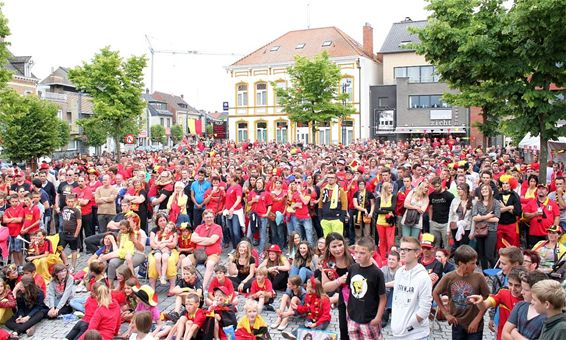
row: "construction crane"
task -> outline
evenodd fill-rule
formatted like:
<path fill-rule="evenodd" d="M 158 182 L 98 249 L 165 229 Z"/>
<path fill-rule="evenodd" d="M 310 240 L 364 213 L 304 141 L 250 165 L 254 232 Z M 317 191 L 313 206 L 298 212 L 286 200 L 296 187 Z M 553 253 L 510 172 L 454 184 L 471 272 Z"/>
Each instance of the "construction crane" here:
<path fill-rule="evenodd" d="M 158 50 L 154 49 L 149 36 L 145 33 L 145 38 L 148 44 L 148 48 L 150 52 L 151 57 L 150 74 L 150 92 L 153 93 L 154 77 L 154 58 L 155 54 L 166 54 L 177 55 L 175 54 L 184 55 L 196 55 L 219 56 L 243 56 L 243 54 L 233 53 L 206 52 L 195 50 Z"/>

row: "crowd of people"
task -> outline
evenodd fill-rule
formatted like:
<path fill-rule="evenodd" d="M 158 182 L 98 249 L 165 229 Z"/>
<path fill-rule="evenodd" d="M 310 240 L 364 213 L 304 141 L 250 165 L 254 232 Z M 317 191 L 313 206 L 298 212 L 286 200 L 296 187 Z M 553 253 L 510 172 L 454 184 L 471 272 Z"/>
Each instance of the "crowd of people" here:
<path fill-rule="evenodd" d="M 333 321 L 339 325 L 338 339 L 382 339 L 382 328 L 390 323 L 392 339 L 429 339 L 431 332 L 430 320 L 446 320 L 452 327 L 452 339 L 483 339 L 485 313 L 489 313 L 489 327 L 499 339 L 560 339 L 566 327 L 565 292 L 560 283 L 566 274 L 566 187 L 563 163 L 549 161 L 546 180 L 539 181 L 537 158 L 528 163 L 518 150 L 507 148 L 472 148 L 457 140 L 436 138 L 397 142 L 364 141 L 345 146 L 257 143 L 202 142 L 157 152 L 124 152 L 119 159 L 109 154 L 96 157 L 84 156 L 41 163 L 36 169 L 6 165 L 0 177 L 0 246 L 3 277 L 0 281 L 0 321 L 8 330 L 0 336 L 14 339 L 33 335 L 39 321 L 76 315 L 80 317 L 65 339 L 268 339 L 275 328 L 288 340 L 325 331 Z M 157 287 L 165 287 L 167 296 L 176 298 L 173 310 L 165 312 L 158 307 Z M 301 320 L 301 329 L 289 329 L 289 319 Z M 276 321 L 269 325 L 265 320 L 266 313 L 274 313 Z M 89 257 L 85 268 L 79 268 L 79 256 Z M 331 319 L 336 308 L 339 320 Z"/>

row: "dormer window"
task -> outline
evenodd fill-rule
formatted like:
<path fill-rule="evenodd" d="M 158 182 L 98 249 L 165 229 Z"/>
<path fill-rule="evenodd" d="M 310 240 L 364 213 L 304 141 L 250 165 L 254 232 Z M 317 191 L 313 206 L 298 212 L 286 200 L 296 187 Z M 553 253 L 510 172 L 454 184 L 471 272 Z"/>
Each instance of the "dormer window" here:
<path fill-rule="evenodd" d="M 280 46 L 276 45 L 278 46 L 275 46 L 271 47 L 270 52 L 274 52 L 279 50 L 280 48 Z"/>
<path fill-rule="evenodd" d="M 403 47 L 408 45 L 412 43 L 411 41 L 401 41 L 399 45 L 399 47 Z"/>
<path fill-rule="evenodd" d="M 332 45 L 332 41 L 328 40 L 327 40 L 322 43 L 322 47 L 328 47 Z"/>
<path fill-rule="evenodd" d="M 303 49 L 305 47 L 305 43 L 300 43 L 296 45 L 295 49 Z"/>

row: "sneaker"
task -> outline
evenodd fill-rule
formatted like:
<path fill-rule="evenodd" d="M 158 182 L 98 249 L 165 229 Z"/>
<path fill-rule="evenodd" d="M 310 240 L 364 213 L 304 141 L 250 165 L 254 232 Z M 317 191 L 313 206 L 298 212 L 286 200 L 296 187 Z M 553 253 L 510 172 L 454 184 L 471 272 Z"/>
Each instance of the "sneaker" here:
<path fill-rule="evenodd" d="M 180 316 L 180 314 L 174 311 L 166 314 L 165 313 L 165 318 L 175 323 L 179 320 Z"/>
<path fill-rule="evenodd" d="M 79 311 L 75 311 L 73 314 L 79 318 L 83 318 L 85 314 L 83 312 Z"/>
<path fill-rule="evenodd" d="M 284 332 L 281 333 L 281 334 L 284 338 L 294 340 L 296 339 L 296 336 L 290 332 L 286 331 Z"/>
<path fill-rule="evenodd" d="M 269 305 L 264 305 L 264 310 L 272 312 L 276 311 L 275 310 L 273 306 L 268 304 Z"/>
<path fill-rule="evenodd" d="M 161 277 L 160 280 L 161 285 L 167 285 L 167 281 L 165 277 Z"/>

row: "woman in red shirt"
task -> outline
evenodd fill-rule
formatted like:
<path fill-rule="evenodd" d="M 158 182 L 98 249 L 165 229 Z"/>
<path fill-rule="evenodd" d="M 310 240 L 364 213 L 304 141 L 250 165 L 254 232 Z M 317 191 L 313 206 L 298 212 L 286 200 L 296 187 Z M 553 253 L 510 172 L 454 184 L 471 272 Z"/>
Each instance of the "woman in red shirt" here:
<path fill-rule="evenodd" d="M 244 224 L 244 215 L 242 207 L 242 188 L 238 182 L 238 178 L 231 174 L 226 176 L 227 188 L 225 198 L 225 209 L 223 213 L 226 217 L 226 221 L 234 249 L 236 249 L 237 245 L 240 241 L 241 237 L 241 228 Z"/>
<path fill-rule="evenodd" d="M 287 192 L 282 188 L 283 182 L 280 177 L 274 177 L 273 186 L 270 192 L 271 200 L 272 204 L 270 213 L 268 217 L 270 225 L 272 240 L 272 242 L 282 248 L 285 246 L 287 235 L 286 227 L 283 216 L 285 213 L 285 209 L 287 202 Z"/>
<path fill-rule="evenodd" d="M 265 191 L 264 187 L 265 183 L 263 178 L 256 179 L 255 188 L 249 193 L 247 202 L 251 205 L 251 211 L 250 226 L 255 220 L 259 229 L 260 240 L 259 243 L 259 251 L 263 252 L 268 239 L 267 234 L 267 230 L 268 216 L 271 210 L 272 201 L 271 200 L 271 196 L 269 192 Z M 248 228 L 247 238 L 252 239 L 252 228 Z"/>
<path fill-rule="evenodd" d="M 112 300 L 109 288 L 105 285 L 101 283 L 94 291 L 94 293 L 98 306 L 91 319 L 87 330 L 97 330 L 102 336 L 104 340 L 112 340 L 119 330 L 121 321 L 120 314 L 120 306 L 116 302 Z M 79 339 L 82 340 L 83 336 Z"/>

